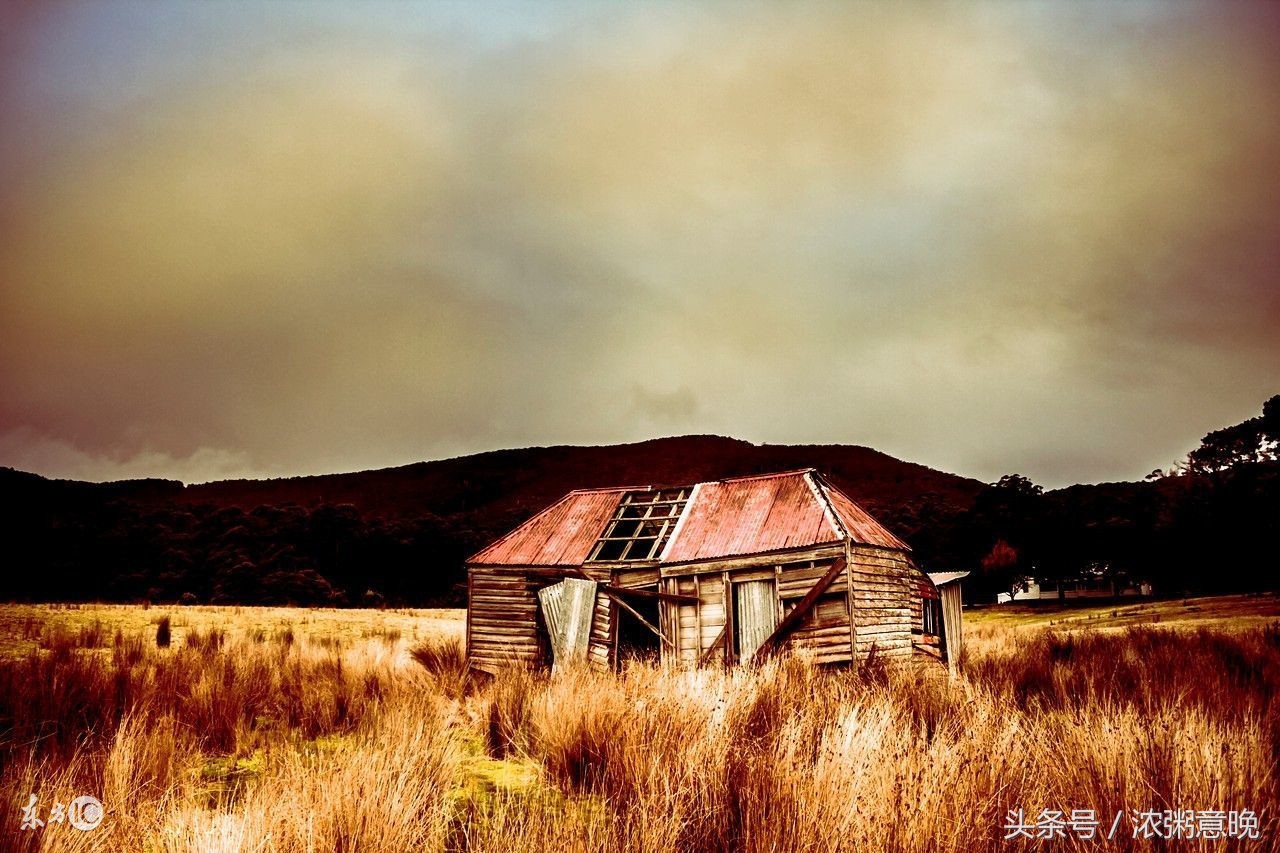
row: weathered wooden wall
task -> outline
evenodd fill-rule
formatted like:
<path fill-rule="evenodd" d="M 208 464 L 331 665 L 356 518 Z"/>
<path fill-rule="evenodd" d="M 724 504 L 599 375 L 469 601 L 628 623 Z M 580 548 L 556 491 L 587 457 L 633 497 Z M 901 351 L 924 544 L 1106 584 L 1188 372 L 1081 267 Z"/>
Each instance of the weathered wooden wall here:
<path fill-rule="evenodd" d="M 662 612 L 665 623 L 662 627 L 671 643 L 665 644 L 664 653 L 669 654 L 673 651 L 681 663 L 696 663 L 704 652 L 719 638 L 726 621 L 723 574 L 708 573 L 663 579 L 664 592 L 698 597 L 698 605 L 663 603 Z"/>
<path fill-rule="evenodd" d="M 544 577 L 503 570 L 470 569 L 469 574 L 467 624 L 467 655 L 471 668 L 492 672 L 513 664 L 537 665 L 545 661 L 546 653 L 538 633 L 537 590 L 549 582 Z"/>
<path fill-rule="evenodd" d="M 726 649 L 732 654 L 737 627 L 733 623 L 732 599 L 726 595 L 726 585 L 752 581 L 768 581 L 773 584 L 777 609 L 775 625 L 826 571 L 837 557 L 844 555 L 844 545 L 788 554 L 733 559 L 662 568 L 664 592 L 698 597 L 698 604 L 663 604 L 663 623 L 677 660 L 691 665 L 706 656 L 709 661 L 724 662 Z M 803 652 L 824 663 L 847 662 L 853 657 L 848 608 L 846 572 L 842 572 L 802 623 L 791 635 L 786 646 Z"/>
<path fill-rule="evenodd" d="M 471 567 L 468 571 L 467 655 L 471 668 L 492 672 L 511 665 L 540 666 L 550 662 L 538 606 L 537 590 L 558 581 L 566 573 L 539 569 Z M 596 595 L 595 611 L 588 648 L 588 660 L 594 666 L 608 669 L 613 663 L 612 603 L 604 593 Z M 608 572 L 587 570 L 585 574 L 603 583 L 609 580 Z"/>
<path fill-rule="evenodd" d="M 853 637 L 850 616 L 849 581 L 849 568 L 845 567 L 834 580 L 783 646 L 810 657 L 816 663 L 849 663 L 853 658 Z M 804 596 L 832 565 L 832 559 L 812 563 L 781 567 L 779 578 L 779 590 L 782 600 L 784 614 Z"/>
<path fill-rule="evenodd" d="M 903 552 L 854 544 L 850 551 L 850 601 L 854 619 L 857 654 L 862 660 L 874 650 L 877 655 L 890 657 L 909 656 L 913 653 L 913 631 L 922 621 L 922 607 L 918 584 L 923 575 Z"/>
<path fill-rule="evenodd" d="M 737 655 L 740 660 L 750 660 L 762 644 L 773 634 L 779 623 L 777 582 L 775 576 L 747 581 L 739 581 L 732 583 L 734 613 L 736 623 Z"/>
<path fill-rule="evenodd" d="M 614 647 L 613 638 L 613 602 L 602 592 L 596 595 L 595 609 L 588 649 L 588 662 L 595 668 L 608 671 L 612 668 Z"/>

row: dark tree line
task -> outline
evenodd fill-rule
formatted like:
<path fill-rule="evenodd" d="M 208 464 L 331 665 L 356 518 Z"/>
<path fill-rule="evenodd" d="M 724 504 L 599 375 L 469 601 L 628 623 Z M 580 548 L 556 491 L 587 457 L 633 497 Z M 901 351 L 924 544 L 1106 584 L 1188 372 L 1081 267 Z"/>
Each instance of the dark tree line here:
<path fill-rule="evenodd" d="M 459 605 L 464 599 L 463 559 L 543 506 L 545 499 L 521 501 L 501 510 L 491 509 L 501 490 L 467 491 L 448 513 L 387 516 L 384 509 L 361 510 L 353 503 L 267 504 L 247 509 L 210 503 L 190 505 L 176 501 L 182 485 L 157 481 L 98 485 L 55 482 L 17 472 L 0 471 L 0 497 L 0 599 L 132 601 L 363 606 L 374 604 Z M 910 497 L 864 501 L 872 514 L 912 545 L 916 562 L 927 570 L 968 569 L 967 600 L 990 601 L 1028 575 L 1050 582 L 1087 576 L 1116 581 L 1150 581 L 1158 592 L 1170 594 L 1276 589 L 1280 581 L 1277 548 L 1280 530 L 1280 398 L 1268 400 L 1260 416 L 1211 433 L 1183 461 L 1140 482 L 1074 486 L 1049 492 L 1013 473 L 975 492 L 925 490 L 915 493 L 895 479 L 893 493 Z M 569 479 L 586 481 L 591 474 L 610 483 L 635 478 L 588 468 Z"/>
<path fill-rule="evenodd" d="M 243 604 L 276 604 L 352 606 L 381 604 L 450 605 L 459 602 L 458 585 L 466 582 L 461 563 L 479 540 L 464 524 L 429 515 L 406 521 L 363 517 L 350 505 L 322 505 L 310 510 L 296 505 L 258 507 L 251 510 L 207 506 L 144 508 L 127 501 L 111 501 L 101 505 L 53 513 L 33 511 L 11 542 L 9 567 L 3 574 L 4 597 L 33 600 L 97 600 Z"/>
<path fill-rule="evenodd" d="M 969 507 L 938 506 L 926 496 L 898 510 L 887 508 L 881 516 L 913 545 L 917 562 L 926 567 L 969 569 L 975 573 L 966 583 L 969 601 L 993 601 L 996 594 L 1017 588 L 1021 580 L 1031 576 L 1050 583 L 1087 578 L 1119 582 L 1147 581 L 1163 594 L 1280 590 L 1280 395 L 1267 400 L 1261 416 L 1206 434 L 1199 447 L 1168 471 L 1156 471 L 1143 482 L 1074 486 L 1047 493 L 1025 477 L 1013 473 L 984 488 Z"/>

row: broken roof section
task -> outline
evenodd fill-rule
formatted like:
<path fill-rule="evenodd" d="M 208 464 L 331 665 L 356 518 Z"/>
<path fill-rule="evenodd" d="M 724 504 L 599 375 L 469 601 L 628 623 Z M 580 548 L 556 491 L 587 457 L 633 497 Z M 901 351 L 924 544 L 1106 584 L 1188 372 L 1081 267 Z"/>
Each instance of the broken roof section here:
<path fill-rule="evenodd" d="M 811 469 L 699 483 L 691 487 L 658 490 L 627 488 L 574 491 L 472 557 L 469 565 L 551 566 L 578 566 L 591 562 L 681 563 L 828 544 L 844 540 L 904 551 L 909 547 L 884 528 L 854 502 Z"/>
<path fill-rule="evenodd" d="M 668 542 L 682 516 L 690 495 L 691 488 L 627 491 L 621 498 L 610 522 L 598 540 L 589 557 L 589 561 L 649 561 L 656 560 Z"/>

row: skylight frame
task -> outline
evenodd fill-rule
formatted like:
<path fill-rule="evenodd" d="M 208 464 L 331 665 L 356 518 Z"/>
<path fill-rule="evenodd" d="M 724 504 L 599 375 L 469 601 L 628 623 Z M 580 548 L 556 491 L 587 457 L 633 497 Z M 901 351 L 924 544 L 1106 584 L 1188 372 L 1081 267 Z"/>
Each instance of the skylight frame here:
<path fill-rule="evenodd" d="M 631 563 L 656 561 L 664 549 L 686 508 L 693 489 L 689 487 L 670 488 L 627 492 L 619 502 L 603 533 L 597 540 L 586 562 L 620 562 Z"/>

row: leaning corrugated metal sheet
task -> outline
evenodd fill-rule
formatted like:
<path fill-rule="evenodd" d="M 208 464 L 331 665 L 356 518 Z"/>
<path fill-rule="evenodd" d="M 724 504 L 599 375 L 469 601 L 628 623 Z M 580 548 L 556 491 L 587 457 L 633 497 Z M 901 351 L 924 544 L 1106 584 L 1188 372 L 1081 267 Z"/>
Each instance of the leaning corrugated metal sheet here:
<path fill-rule="evenodd" d="M 541 589 L 538 594 L 546 621 L 551 646 L 553 666 L 560 667 L 582 662 L 586 660 L 593 616 L 595 608 L 597 582 L 585 579 L 567 578 L 557 583 Z"/>

